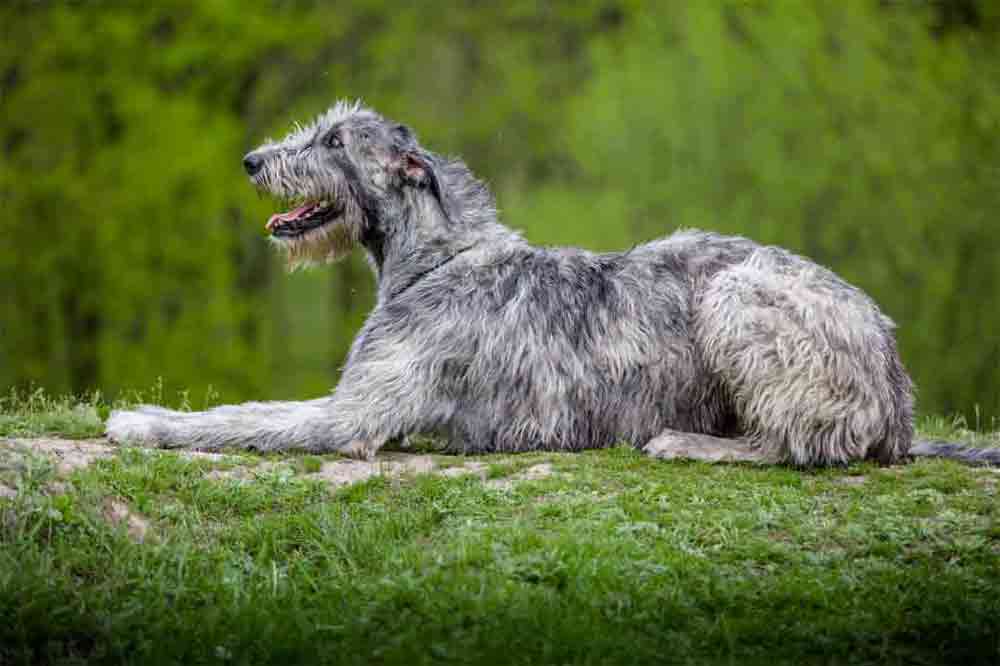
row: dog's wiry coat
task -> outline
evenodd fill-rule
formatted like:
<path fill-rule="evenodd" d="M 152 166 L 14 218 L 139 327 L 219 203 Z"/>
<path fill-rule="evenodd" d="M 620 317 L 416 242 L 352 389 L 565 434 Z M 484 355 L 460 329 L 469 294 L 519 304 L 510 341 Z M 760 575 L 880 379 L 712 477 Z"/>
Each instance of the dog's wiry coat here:
<path fill-rule="evenodd" d="M 577 249 L 535 247 L 499 223 L 491 194 L 460 161 L 445 159 L 422 148 L 409 130 L 358 104 L 339 103 L 313 123 L 251 153 L 245 162 L 256 186 L 280 198 L 313 202 L 275 222 L 275 237 L 293 263 L 335 260 L 357 245 L 365 248 L 378 282 L 377 303 L 354 342 L 340 382 L 331 396 L 302 403 L 252 403 L 184 414 L 150 406 L 111 415 L 107 427 L 109 437 L 168 447 L 282 449 L 295 448 L 370 456 L 387 441 L 416 432 L 442 435 L 453 450 L 466 452 L 588 449 L 629 441 L 655 455 L 827 465 L 868 458 L 891 463 L 909 454 L 912 436 L 913 389 L 897 353 L 892 324 L 868 297 L 824 268 L 780 248 L 761 246 L 747 239 L 689 230 L 618 253 L 596 254 Z M 301 222 L 302 211 L 321 211 L 324 223 Z"/>

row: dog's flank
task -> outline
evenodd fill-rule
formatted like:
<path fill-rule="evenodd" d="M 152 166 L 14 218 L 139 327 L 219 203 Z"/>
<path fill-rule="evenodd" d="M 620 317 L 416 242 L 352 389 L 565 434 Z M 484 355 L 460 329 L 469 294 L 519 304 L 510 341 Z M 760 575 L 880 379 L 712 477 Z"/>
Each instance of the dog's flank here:
<path fill-rule="evenodd" d="M 683 231 L 622 253 L 596 254 L 577 249 L 536 248 L 498 222 L 492 194 L 461 161 L 443 158 L 421 147 L 411 131 L 358 104 L 342 103 L 280 142 L 269 142 L 244 157 L 244 166 L 257 188 L 294 205 L 292 210 L 272 216 L 267 228 L 294 263 L 332 261 L 360 245 L 366 252 L 378 282 L 377 303 L 352 346 L 340 382 L 330 397 L 302 403 L 252 403 L 189 414 L 150 408 L 114 413 L 107 423 L 109 437 L 167 447 L 284 449 L 295 448 L 370 456 L 388 441 L 414 433 L 439 434 L 456 451 L 576 450 L 632 442 L 652 456 L 783 462 L 804 466 L 838 464 L 866 458 L 891 463 L 909 455 L 912 437 L 912 384 L 899 359 L 891 323 L 868 297 L 820 266 L 784 250 L 700 231 Z"/>

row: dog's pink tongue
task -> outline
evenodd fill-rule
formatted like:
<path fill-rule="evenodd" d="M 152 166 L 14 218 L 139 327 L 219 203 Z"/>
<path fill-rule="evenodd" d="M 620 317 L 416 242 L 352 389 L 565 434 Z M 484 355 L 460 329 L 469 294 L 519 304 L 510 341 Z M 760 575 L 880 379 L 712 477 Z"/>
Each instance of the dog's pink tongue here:
<path fill-rule="evenodd" d="M 295 220 L 309 213 L 316 206 L 313 204 L 305 204 L 290 211 L 271 215 L 266 225 L 266 229 L 270 231 L 283 223 Z"/>

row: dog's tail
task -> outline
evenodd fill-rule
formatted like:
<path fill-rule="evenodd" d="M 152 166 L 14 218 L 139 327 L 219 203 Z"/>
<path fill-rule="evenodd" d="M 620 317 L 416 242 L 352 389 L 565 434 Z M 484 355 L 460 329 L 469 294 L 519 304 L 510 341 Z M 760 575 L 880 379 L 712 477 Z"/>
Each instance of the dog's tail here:
<path fill-rule="evenodd" d="M 912 457 L 926 457 L 952 459 L 973 466 L 1000 466 L 1000 447 L 986 448 L 967 446 L 941 440 L 914 440 L 909 452 Z"/>

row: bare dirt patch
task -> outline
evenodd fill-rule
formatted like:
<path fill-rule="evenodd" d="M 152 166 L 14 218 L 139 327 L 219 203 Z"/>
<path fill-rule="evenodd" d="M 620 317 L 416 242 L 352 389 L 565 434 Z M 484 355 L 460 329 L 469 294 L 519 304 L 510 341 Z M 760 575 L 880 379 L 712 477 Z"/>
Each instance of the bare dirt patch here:
<path fill-rule="evenodd" d="M 334 488 L 363 481 L 376 476 L 386 476 L 392 478 L 425 474 L 435 474 L 445 477 L 476 476 L 492 488 L 509 489 L 519 482 L 541 479 L 553 475 L 551 463 L 538 463 L 505 478 L 488 479 L 490 464 L 478 461 L 466 461 L 461 464 L 440 466 L 432 455 L 392 451 L 379 453 L 375 459 L 370 461 L 347 458 L 325 459 L 317 471 L 298 474 L 303 478 L 322 480 Z M 57 476 L 64 477 L 101 459 L 114 456 L 120 447 L 109 444 L 106 439 L 72 440 L 53 438 L 38 438 L 28 439 L 6 438 L 0 440 L 0 454 L 12 468 L 18 467 L 29 456 L 39 456 L 49 459 L 54 466 Z M 185 458 L 234 463 L 230 467 L 207 471 L 204 478 L 215 481 L 235 480 L 242 482 L 251 482 L 262 476 L 284 468 L 293 473 L 294 459 L 268 460 L 249 462 L 235 453 L 157 450 L 162 455 L 177 455 Z M 5 485 L 0 485 L 0 497 L 12 497 L 17 492 Z M 133 529 L 139 534 L 140 528 L 130 524 L 130 534 Z M 119 511 L 106 512 L 106 516 L 118 515 Z"/>
<path fill-rule="evenodd" d="M 548 478 L 554 474 L 553 466 L 549 463 L 538 463 L 522 471 L 505 478 L 497 479 L 492 479 L 486 482 L 486 485 L 496 488 L 509 489 L 519 482 L 532 481 Z"/>
<path fill-rule="evenodd" d="M 430 473 L 436 469 L 436 464 L 431 456 L 401 453 L 389 453 L 378 456 L 374 461 L 367 461 L 350 459 L 334 460 L 324 462 L 319 472 L 309 475 L 323 480 L 336 487 L 361 481 L 380 475 L 395 477 Z"/>
<path fill-rule="evenodd" d="M 105 520 L 116 526 L 124 526 L 129 537 L 136 543 L 143 543 L 150 534 L 150 524 L 148 520 L 132 510 L 125 501 L 115 498 L 107 498 L 104 503 L 102 514 Z"/>
<path fill-rule="evenodd" d="M 106 439 L 71 440 L 56 438 L 0 438 L 0 453 L 6 452 L 16 462 L 29 455 L 44 456 L 54 464 L 57 475 L 66 476 L 77 470 L 88 466 L 99 459 L 113 456 L 121 448 L 110 444 Z M 230 454 L 193 451 L 176 451 L 171 453 L 187 458 L 217 461 L 234 458 Z"/>
<path fill-rule="evenodd" d="M 509 489 L 519 482 L 535 480 L 548 477 L 554 472 L 550 463 L 539 463 L 508 477 L 488 480 L 489 464 L 478 461 L 467 461 L 459 465 L 440 466 L 433 456 L 400 452 L 384 452 L 371 461 L 344 458 L 325 460 L 318 471 L 300 474 L 301 478 L 309 478 L 323 481 L 335 488 L 364 481 L 373 477 L 380 476 L 396 479 L 407 476 L 430 474 L 451 478 L 466 476 L 476 476 L 491 488 Z M 213 480 L 234 480 L 250 482 L 262 474 L 272 472 L 279 467 L 290 465 L 283 462 L 264 462 L 252 468 L 237 466 L 229 469 L 213 470 L 206 473 L 205 478 Z"/>
<path fill-rule="evenodd" d="M 474 461 L 468 461 L 461 465 L 444 468 L 439 470 L 438 474 L 445 477 L 457 477 L 471 475 L 476 475 L 485 481 L 489 466 L 485 463 Z"/>
<path fill-rule="evenodd" d="M 275 471 L 282 467 L 289 468 L 289 466 L 282 462 L 263 461 L 253 465 L 239 465 L 228 468 L 211 470 L 205 473 L 204 478 L 216 481 L 228 480 L 245 481 L 252 481 L 261 476 Z"/>
<path fill-rule="evenodd" d="M 97 459 L 114 454 L 114 449 L 103 440 L 96 439 L 84 440 L 69 440 L 54 438 L 38 438 L 36 439 L 0 439 L 0 449 L 4 449 L 15 462 L 22 462 L 25 457 L 31 455 L 40 455 L 48 458 L 54 466 L 57 475 L 66 476 L 76 470 L 89 465 Z"/>
<path fill-rule="evenodd" d="M 299 473 L 299 477 L 322 480 L 334 488 L 363 481 L 376 476 L 385 476 L 395 478 L 402 476 L 431 473 L 437 468 L 432 456 L 401 453 L 389 453 L 378 456 L 374 461 L 368 461 L 345 458 L 325 460 L 316 472 Z M 225 469 L 210 470 L 204 477 L 211 480 L 235 480 L 243 482 L 250 482 L 264 475 L 284 469 L 293 474 L 294 464 L 290 461 L 263 461 L 253 467 L 237 466 Z"/>

